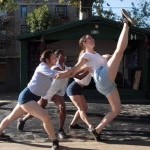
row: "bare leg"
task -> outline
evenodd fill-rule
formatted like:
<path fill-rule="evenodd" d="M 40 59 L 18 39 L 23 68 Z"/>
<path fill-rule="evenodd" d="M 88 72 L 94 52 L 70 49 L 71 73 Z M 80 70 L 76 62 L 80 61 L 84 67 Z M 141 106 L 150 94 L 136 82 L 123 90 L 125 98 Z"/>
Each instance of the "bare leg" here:
<path fill-rule="evenodd" d="M 63 97 L 58 95 L 54 95 L 52 98 L 52 100 L 55 104 L 59 110 L 60 124 L 60 129 L 63 129 L 66 117 L 66 108 L 65 103 Z"/>
<path fill-rule="evenodd" d="M 129 24 L 133 24 L 132 21 L 125 10 L 122 10 L 124 18 L 125 18 L 125 22 L 123 26 L 123 28 L 120 35 L 117 45 L 117 47 L 114 53 L 107 63 L 107 64 L 109 68 L 109 76 L 112 81 L 112 83 L 115 79 L 120 65 L 121 59 L 122 61 L 123 54 L 127 46 L 128 42 Z M 95 140 L 99 141 L 99 135 L 97 133 L 99 133 L 100 134 L 104 127 L 105 127 L 117 116 L 118 116 L 121 110 L 121 106 L 120 97 L 117 89 L 116 89 L 112 91 L 108 97 L 107 97 L 112 110 L 110 111 L 112 112 L 107 113 L 103 119 L 98 125 L 95 129 L 96 129 L 96 133 L 95 130 L 94 130 L 91 132 Z"/>
<path fill-rule="evenodd" d="M 116 77 L 120 64 L 121 60 L 122 60 L 123 54 L 127 46 L 128 42 L 128 37 L 129 27 L 125 22 L 124 25 L 118 41 L 117 46 L 117 47 L 114 53 L 107 63 L 109 68 L 109 76 L 112 81 L 114 81 Z M 118 116 L 121 110 L 121 106 L 120 97 L 117 89 L 114 89 L 111 94 L 107 97 L 110 105 L 111 107 L 111 112 L 107 113 L 100 123 L 99 123 L 97 127 L 95 128 L 97 133 L 100 133 L 103 129 L 105 127 L 116 117 Z"/>
<path fill-rule="evenodd" d="M 2 120 L 0 124 L 0 134 L 8 127 L 10 123 L 11 123 L 15 120 L 22 116 L 22 115 L 26 113 L 20 106 L 21 105 L 17 104 L 11 113 Z"/>
<path fill-rule="evenodd" d="M 107 97 L 111 107 L 111 112 L 108 112 L 102 120 L 95 129 L 96 129 L 97 133 L 100 133 L 104 127 L 106 127 L 114 118 L 118 116 L 121 110 L 121 106 L 120 97 L 117 89 L 113 91 L 110 95 L 110 96 Z"/>
<path fill-rule="evenodd" d="M 43 108 L 45 108 L 47 105 L 48 101 L 44 99 L 40 99 L 37 103 Z M 23 120 L 24 122 L 33 117 L 33 116 L 28 113 L 29 114 L 27 114 L 22 118 L 22 122 Z"/>
<path fill-rule="evenodd" d="M 23 105 L 21 105 L 21 108 L 25 111 L 29 113 L 33 116 L 39 119 L 43 122 L 43 126 L 46 132 L 52 140 L 56 140 L 56 138 L 54 128 L 52 123 L 50 119 L 47 111 L 42 108 L 42 107 L 37 104 L 37 102 L 33 101 L 31 101 Z"/>
<path fill-rule="evenodd" d="M 128 37 L 129 27 L 125 22 L 124 25 L 118 41 L 117 46 L 117 47 L 114 53 L 107 63 L 109 68 L 109 76 L 112 81 L 114 81 L 116 77 L 116 75 L 118 71 L 121 60 L 123 56 L 123 54 L 127 46 L 128 42 Z M 99 134 L 101 132 L 103 128 L 109 124 L 120 112 L 121 110 L 121 106 L 120 97 L 117 89 L 116 89 L 107 97 L 110 105 L 111 105 L 111 112 L 107 113 L 106 115 L 96 128 L 96 130 Z"/>
<path fill-rule="evenodd" d="M 72 96 L 70 96 L 70 98 L 73 103 L 76 107 L 77 108 L 80 115 L 80 117 L 84 123 L 86 123 L 89 128 L 92 128 L 93 126 L 89 120 L 86 114 L 87 110 L 87 104 L 85 99 L 84 96 L 76 95 Z"/>
<path fill-rule="evenodd" d="M 77 124 L 78 120 L 81 119 L 80 116 L 78 109 L 75 113 L 73 118 L 70 124 L 71 125 L 73 126 Z"/>
<path fill-rule="evenodd" d="M 116 50 L 115 51 L 111 58 L 109 60 L 107 64 L 109 68 L 109 76 L 112 81 L 114 81 L 116 77 L 120 64 L 121 60 L 122 60 L 123 54 L 127 46 L 128 42 L 128 38 L 129 26 L 125 23 L 124 22 L 123 28 L 118 41 Z"/>

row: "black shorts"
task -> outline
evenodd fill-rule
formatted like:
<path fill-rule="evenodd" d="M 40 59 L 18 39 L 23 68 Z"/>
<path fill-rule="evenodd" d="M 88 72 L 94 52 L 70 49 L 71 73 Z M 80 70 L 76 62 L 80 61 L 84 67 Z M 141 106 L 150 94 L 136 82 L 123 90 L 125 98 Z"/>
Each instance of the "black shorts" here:
<path fill-rule="evenodd" d="M 24 104 L 30 101 L 38 101 L 41 97 L 36 95 L 31 92 L 29 88 L 26 87 L 19 95 L 18 99 L 18 103 L 21 105 L 22 104 Z"/>
<path fill-rule="evenodd" d="M 74 81 L 70 84 L 69 85 L 67 88 L 67 92 L 66 90 L 68 96 L 81 95 L 83 95 L 83 87 L 76 82 Z"/>

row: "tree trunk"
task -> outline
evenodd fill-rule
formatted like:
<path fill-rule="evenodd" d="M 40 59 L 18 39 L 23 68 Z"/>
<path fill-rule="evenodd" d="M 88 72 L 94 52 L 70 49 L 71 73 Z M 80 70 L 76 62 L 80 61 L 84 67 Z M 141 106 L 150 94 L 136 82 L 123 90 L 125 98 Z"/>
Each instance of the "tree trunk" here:
<path fill-rule="evenodd" d="M 79 12 L 79 20 L 82 20 L 87 18 L 92 17 L 92 10 L 93 0 L 82 0 L 80 1 Z"/>

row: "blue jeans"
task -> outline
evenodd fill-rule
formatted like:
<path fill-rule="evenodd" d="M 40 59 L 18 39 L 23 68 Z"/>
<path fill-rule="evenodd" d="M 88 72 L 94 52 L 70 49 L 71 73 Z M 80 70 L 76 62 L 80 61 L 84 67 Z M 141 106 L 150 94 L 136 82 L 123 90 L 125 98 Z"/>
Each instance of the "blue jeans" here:
<path fill-rule="evenodd" d="M 107 65 L 103 66 L 102 68 L 102 66 L 100 67 L 95 71 L 94 72 L 94 76 L 93 76 L 96 86 L 97 90 L 101 93 L 107 97 L 109 96 L 114 89 L 116 89 L 116 85 L 115 82 L 112 82 L 109 77 L 108 70 L 109 69 Z"/>
<path fill-rule="evenodd" d="M 30 101 L 38 101 L 40 98 L 40 96 L 38 96 L 32 93 L 28 87 L 26 87 L 19 95 L 18 99 L 18 103 L 21 105 L 22 104 L 24 104 Z"/>

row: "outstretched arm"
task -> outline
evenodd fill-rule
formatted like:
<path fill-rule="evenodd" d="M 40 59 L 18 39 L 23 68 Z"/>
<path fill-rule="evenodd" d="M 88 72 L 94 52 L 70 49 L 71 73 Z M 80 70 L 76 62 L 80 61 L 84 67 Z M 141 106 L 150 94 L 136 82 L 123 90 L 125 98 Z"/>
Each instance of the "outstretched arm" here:
<path fill-rule="evenodd" d="M 91 68 L 87 67 L 84 68 L 75 75 L 74 78 L 76 78 L 80 80 L 81 80 L 85 77 L 91 72 Z"/>
<path fill-rule="evenodd" d="M 60 73 L 58 73 L 56 77 L 57 79 L 60 78 L 71 78 L 75 76 L 80 70 L 83 65 L 87 62 L 87 59 L 82 58 L 80 61 L 78 61 L 76 65 L 72 68 L 64 72 Z"/>

